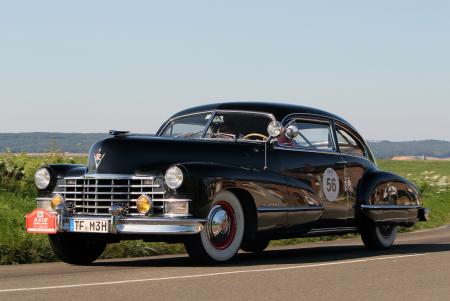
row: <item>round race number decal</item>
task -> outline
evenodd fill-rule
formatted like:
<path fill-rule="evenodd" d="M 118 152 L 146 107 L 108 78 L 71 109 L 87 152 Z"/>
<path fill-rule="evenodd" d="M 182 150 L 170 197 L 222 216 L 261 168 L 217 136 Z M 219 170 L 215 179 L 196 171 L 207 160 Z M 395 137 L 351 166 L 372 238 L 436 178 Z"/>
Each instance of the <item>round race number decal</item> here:
<path fill-rule="evenodd" d="M 339 179 L 337 174 L 334 169 L 330 168 L 327 168 L 324 173 L 323 180 L 323 189 L 325 196 L 328 201 L 332 202 L 336 201 L 337 198 L 339 193 Z"/>

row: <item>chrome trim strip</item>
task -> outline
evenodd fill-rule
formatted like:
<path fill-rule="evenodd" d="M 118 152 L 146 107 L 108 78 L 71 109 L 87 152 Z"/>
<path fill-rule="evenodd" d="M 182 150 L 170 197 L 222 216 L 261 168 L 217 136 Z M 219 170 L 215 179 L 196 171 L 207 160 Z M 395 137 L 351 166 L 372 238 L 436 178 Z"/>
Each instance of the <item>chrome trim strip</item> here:
<path fill-rule="evenodd" d="M 49 201 L 53 198 L 42 197 L 38 197 L 37 199 L 36 197 L 36 201 Z"/>
<path fill-rule="evenodd" d="M 277 207 L 263 206 L 258 208 L 257 207 L 257 211 L 262 213 L 265 212 L 281 212 L 285 211 L 287 212 L 306 211 L 319 211 L 324 210 L 324 207 L 320 206 L 321 207 Z"/>
<path fill-rule="evenodd" d="M 340 232 L 358 232 L 358 228 L 356 227 L 335 227 L 337 228 L 332 228 L 312 229 L 307 232 L 309 234 L 325 233 Z"/>
<path fill-rule="evenodd" d="M 210 117 L 207 123 L 206 124 L 205 128 L 204 128 L 202 133 L 201 135 L 201 139 L 205 138 L 205 134 L 206 135 L 209 128 L 214 120 L 215 117 L 217 113 L 215 110 L 214 112 L 212 112 Z"/>
<path fill-rule="evenodd" d="M 281 123 L 284 124 L 287 119 L 291 118 L 291 116 L 296 116 L 294 115 L 303 116 L 310 116 L 313 118 L 318 117 L 326 120 L 327 121 L 340 122 L 341 124 L 345 124 L 340 120 L 331 116 L 326 116 L 318 114 L 310 113 L 291 113 L 287 115 L 282 119 Z M 347 126 L 351 128 L 356 132 L 357 132 L 352 125 L 348 124 Z"/>
<path fill-rule="evenodd" d="M 141 234 L 164 235 L 192 235 L 201 232 L 203 228 L 203 224 L 197 224 L 175 225 L 149 225 L 127 224 L 121 224 L 116 226 L 117 233 L 130 234 Z"/>
<path fill-rule="evenodd" d="M 192 202 L 192 200 L 190 199 L 183 199 L 170 198 L 166 199 L 154 199 L 153 201 L 170 202 Z"/>
<path fill-rule="evenodd" d="M 281 146 L 277 145 L 278 146 L 274 146 L 274 149 L 277 149 L 291 151 L 295 151 L 300 152 L 298 151 L 305 152 L 316 153 L 332 155 L 340 155 L 340 153 L 334 150 L 328 150 L 330 151 L 324 150 L 314 150 L 302 148 L 286 147 Z"/>
<path fill-rule="evenodd" d="M 90 188 L 107 188 L 111 187 L 118 188 L 129 188 L 127 187 L 136 188 L 159 188 L 162 186 L 158 185 L 92 185 L 89 184 L 85 185 L 59 185 L 56 187 L 65 188 L 87 187 Z"/>
<path fill-rule="evenodd" d="M 210 141 L 211 140 L 215 140 L 217 139 L 212 139 L 204 138 L 204 136 L 211 123 L 211 122 L 218 112 L 219 113 L 241 113 L 254 114 L 265 115 L 274 121 L 276 121 L 276 120 L 275 116 L 271 113 L 265 112 L 251 111 L 233 110 L 213 110 L 209 111 L 201 111 L 187 114 L 171 118 L 164 123 L 161 129 L 156 134 L 156 136 L 161 137 L 165 137 L 161 135 L 172 122 L 181 118 L 183 118 L 195 115 L 206 114 L 210 113 L 211 115 L 203 132 L 202 133 L 202 138 L 199 139 L 201 139 Z"/>
<path fill-rule="evenodd" d="M 202 224 L 206 223 L 206 219 L 183 218 L 153 218 L 144 217 L 140 218 L 129 218 L 123 219 L 118 221 L 117 224 L 134 224 L 157 225 L 179 225 L 194 224 L 198 224 L 198 223 Z"/>
<path fill-rule="evenodd" d="M 68 180 L 81 180 L 85 179 L 92 180 L 100 179 L 100 180 L 104 179 L 108 180 L 115 179 L 128 179 L 135 180 L 133 179 L 140 180 L 153 180 L 156 178 L 153 176 L 138 175 L 120 174 L 101 174 L 95 173 L 93 174 L 85 174 L 84 176 L 76 177 L 66 177 L 63 179 Z"/>
<path fill-rule="evenodd" d="M 65 198 L 65 200 L 70 201 L 80 201 L 99 202 L 114 202 L 137 201 L 137 198 L 133 199 L 113 199 L 115 200 L 107 199 L 99 199 L 75 198 Z M 153 202 L 164 202 L 165 199 L 152 199 Z"/>
<path fill-rule="evenodd" d="M 395 210 L 414 209 L 419 209 L 422 207 L 419 205 L 361 205 L 362 210 L 363 209 L 374 210 Z"/>
<path fill-rule="evenodd" d="M 165 194 L 165 192 L 97 192 L 91 191 L 93 192 L 85 191 L 63 191 L 64 194 L 74 194 L 91 195 L 89 194 L 96 195 L 123 195 L 130 194 L 134 195 L 151 194 Z M 103 200 L 115 201 L 117 201 L 113 199 L 105 199 Z M 100 201 L 103 199 L 96 199 L 96 201 Z M 114 187 L 113 185 L 109 187 Z"/>

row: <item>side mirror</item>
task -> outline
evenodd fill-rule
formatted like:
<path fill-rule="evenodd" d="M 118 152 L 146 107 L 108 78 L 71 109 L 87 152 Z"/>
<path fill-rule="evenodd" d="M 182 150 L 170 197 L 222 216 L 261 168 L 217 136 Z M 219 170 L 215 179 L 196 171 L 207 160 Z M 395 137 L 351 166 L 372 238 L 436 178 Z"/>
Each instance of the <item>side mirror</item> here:
<path fill-rule="evenodd" d="M 293 125 L 289 125 L 286 129 L 285 127 L 285 133 L 286 137 L 290 139 L 291 140 L 298 136 L 299 135 L 299 131 L 297 127 Z"/>
<path fill-rule="evenodd" d="M 268 124 L 267 131 L 269 135 L 269 141 L 270 139 L 271 138 L 276 138 L 280 136 L 283 128 L 281 123 L 277 121 L 273 121 Z"/>

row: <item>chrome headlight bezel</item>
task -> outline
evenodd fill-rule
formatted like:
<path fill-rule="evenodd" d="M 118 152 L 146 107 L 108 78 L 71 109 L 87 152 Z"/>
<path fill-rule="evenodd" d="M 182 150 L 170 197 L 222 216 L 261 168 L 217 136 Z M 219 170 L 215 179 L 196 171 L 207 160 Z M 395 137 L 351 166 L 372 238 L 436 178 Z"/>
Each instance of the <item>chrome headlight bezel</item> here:
<path fill-rule="evenodd" d="M 34 179 L 36 187 L 41 190 L 44 190 L 48 188 L 52 182 L 52 174 L 50 170 L 48 168 L 44 167 L 38 169 L 35 174 Z"/>
<path fill-rule="evenodd" d="M 177 166 L 171 166 L 166 170 L 164 178 L 166 184 L 169 188 L 174 190 L 178 188 L 183 184 L 184 178 L 184 174 L 181 168 Z"/>

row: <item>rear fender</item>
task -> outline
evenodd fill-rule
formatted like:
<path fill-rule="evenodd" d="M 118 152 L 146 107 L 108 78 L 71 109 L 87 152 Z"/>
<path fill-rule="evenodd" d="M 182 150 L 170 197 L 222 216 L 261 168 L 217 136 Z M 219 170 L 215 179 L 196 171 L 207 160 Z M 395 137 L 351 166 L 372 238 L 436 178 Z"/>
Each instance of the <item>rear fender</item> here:
<path fill-rule="evenodd" d="M 419 212 L 422 207 L 422 202 L 418 191 L 414 184 L 402 177 L 388 172 L 373 170 L 365 174 L 358 187 L 358 199 L 355 210 L 359 222 L 369 221 L 378 224 L 387 224 L 407 226 L 411 226 L 419 221 Z"/>

